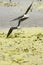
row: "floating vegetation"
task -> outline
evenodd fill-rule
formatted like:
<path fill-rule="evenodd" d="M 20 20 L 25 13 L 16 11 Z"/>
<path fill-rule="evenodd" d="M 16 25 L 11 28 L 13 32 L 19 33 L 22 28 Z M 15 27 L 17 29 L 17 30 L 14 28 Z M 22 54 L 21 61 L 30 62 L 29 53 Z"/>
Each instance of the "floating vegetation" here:
<path fill-rule="evenodd" d="M 18 1 L 17 3 L 11 2 L 0 2 L 0 6 L 4 6 L 11 7 L 13 6 L 14 7 L 18 5 L 19 3 Z"/>
<path fill-rule="evenodd" d="M 38 2 L 34 2 L 33 5 L 33 7 L 32 8 L 38 11 L 39 11 L 43 10 L 43 3 Z"/>
<path fill-rule="evenodd" d="M 6 39 L 7 33 L 8 32 L 2 31 L 0 34 L 0 65 L 43 65 L 43 28 L 41 27 L 33 27 L 31 28 L 23 28 L 19 30 L 14 30 L 11 35 L 7 38 Z M 39 61 L 40 61 L 40 62 L 39 63 Z"/>
<path fill-rule="evenodd" d="M 39 11 L 43 10 L 43 5 L 42 0 L 38 0 L 35 2 L 34 0 L 32 8 L 30 9 L 31 13 L 34 9 Z M 0 6 L 12 7 L 18 6 L 20 3 L 18 2 L 14 2 L 16 3 L 12 2 L 4 2 L 0 1 Z M 26 10 L 26 8 L 21 8 L 20 11 L 22 11 Z M 20 6 L 21 6 L 21 5 L 20 4 Z"/>

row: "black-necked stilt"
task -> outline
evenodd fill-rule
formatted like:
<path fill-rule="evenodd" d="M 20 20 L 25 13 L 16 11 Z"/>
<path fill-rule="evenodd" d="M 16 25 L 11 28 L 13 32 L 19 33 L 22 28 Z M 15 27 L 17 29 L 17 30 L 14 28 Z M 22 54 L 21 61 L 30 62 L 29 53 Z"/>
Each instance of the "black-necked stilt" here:
<path fill-rule="evenodd" d="M 28 18 L 30 17 L 28 16 L 27 15 L 27 14 L 31 7 L 33 3 L 34 2 L 32 2 L 24 14 L 21 16 L 12 20 L 13 21 L 20 19 L 19 20 L 18 25 L 15 27 L 11 27 L 8 32 L 7 37 L 9 36 L 14 29 L 18 29 L 20 25 L 21 21 L 23 21 L 27 19 Z"/>

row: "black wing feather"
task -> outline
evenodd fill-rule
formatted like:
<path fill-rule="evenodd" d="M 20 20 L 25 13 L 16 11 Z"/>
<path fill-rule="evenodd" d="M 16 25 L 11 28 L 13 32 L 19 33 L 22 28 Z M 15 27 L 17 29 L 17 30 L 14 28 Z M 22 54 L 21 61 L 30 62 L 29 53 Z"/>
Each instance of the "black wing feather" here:
<path fill-rule="evenodd" d="M 8 32 L 7 37 L 12 33 L 13 29 L 12 27 L 11 27 Z"/>
<path fill-rule="evenodd" d="M 25 14 L 27 14 L 31 7 L 33 3 L 34 2 L 32 2 L 26 11 Z"/>
<path fill-rule="evenodd" d="M 17 29 L 17 27 L 11 27 L 8 32 L 7 37 L 12 33 L 13 29 Z"/>
<path fill-rule="evenodd" d="M 14 19 L 9 22 L 14 21 L 20 19 L 24 16 L 25 13 L 26 15 L 27 14 L 31 7 L 33 3 L 33 1 L 28 8 L 24 14 Z"/>
<path fill-rule="evenodd" d="M 23 17 L 25 15 L 22 15 L 18 17 L 10 21 L 14 21 L 19 19 Z"/>

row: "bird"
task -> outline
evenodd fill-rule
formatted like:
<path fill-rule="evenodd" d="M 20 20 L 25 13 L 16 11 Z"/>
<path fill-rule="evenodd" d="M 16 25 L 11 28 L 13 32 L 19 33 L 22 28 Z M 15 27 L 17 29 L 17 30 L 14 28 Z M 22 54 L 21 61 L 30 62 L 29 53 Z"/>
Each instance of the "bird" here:
<path fill-rule="evenodd" d="M 26 12 L 22 15 L 10 21 L 12 21 L 19 20 L 18 25 L 15 27 L 11 27 L 8 32 L 7 35 L 7 39 L 8 37 L 12 32 L 14 29 L 18 29 L 20 25 L 21 22 L 29 18 L 29 16 L 27 16 L 28 11 L 29 11 L 32 6 L 33 3 L 33 1 L 27 9 Z"/>

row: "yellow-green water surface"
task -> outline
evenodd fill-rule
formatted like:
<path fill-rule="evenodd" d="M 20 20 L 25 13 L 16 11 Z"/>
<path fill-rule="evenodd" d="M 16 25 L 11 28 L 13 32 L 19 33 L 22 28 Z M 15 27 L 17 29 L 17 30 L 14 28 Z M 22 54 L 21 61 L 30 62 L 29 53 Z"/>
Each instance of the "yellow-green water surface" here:
<path fill-rule="evenodd" d="M 6 38 L 8 30 L 7 31 L 5 30 L 1 31 L 3 30 L 0 30 L 0 65 L 43 65 L 43 27 L 33 27 L 29 28 L 24 28 L 18 29 L 13 31 L 11 35 L 7 38 Z"/>

